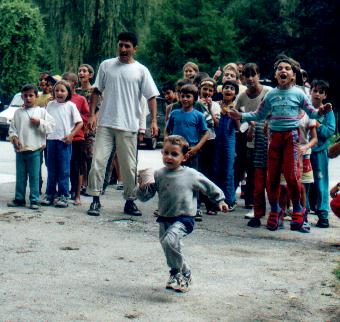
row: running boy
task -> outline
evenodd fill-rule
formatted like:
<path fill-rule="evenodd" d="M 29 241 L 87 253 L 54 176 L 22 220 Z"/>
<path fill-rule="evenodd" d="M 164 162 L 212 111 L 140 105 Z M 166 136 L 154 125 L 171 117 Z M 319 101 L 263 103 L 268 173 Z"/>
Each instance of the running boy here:
<path fill-rule="evenodd" d="M 14 146 L 16 153 L 16 178 L 15 199 L 8 203 L 8 207 L 25 206 L 25 202 L 27 179 L 29 177 L 30 194 L 29 196 L 31 209 L 38 209 L 40 200 L 39 187 L 40 157 L 41 150 L 46 146 L 46 134 L 53 132 L 55 124 L 54 120 L 46 110 L 45 108 L 38 107 L 36 103 L 38 96 L 38 90 L 34 85 L 28 84 L 21 88 L 21 94 L 24 104 L 20 109 L 16 110 L 9 129 L 9 134 L 10 140 Z"/>
<path fill-rule="evenodd" d="M 144 185 L 139 178 L 139 187 L 137 191 L 137 195 L 138 199 L 145 202 L 151 198 L 158 192 L 159 200 L 158 206 L 159 214 L 157 221 L 160 226 L 159 233 L 159 237 L 170 271 L 170 277 L 166 285 L 166 289 L 171 289 L 180 292 L 186 292 L 191 282 L 191 270 L 183 255 L 181 248 L 181 242 L 182 238 L 191 233 L 194 227 L 197 201 L 195 192 L 198 190 L 207 195 L 211 201 L 214 201 L 221 211 L 227 212 L 228 208 L 224 201 L 224 196 L 222 191 L 202 174 L 195 170 L 181 165 L 185 161 L 189 148 L 189 144 L 183 137 L 176 135 L 172 135 L 165 138 L 162 153 L 165 167 L 155 172 L 154 176 L 155 182 L 150 184 Z"/>
<path fill-rule="evenodd" d="M 270 132 L 268 154 L 268 166 L 267 189 L 268 197 L 271 208 L 266 227 L 270 230 L 277 230 L 279 227 L 279 217 L 283 215 L 278 203 L 280 187 L 280 175 L 282 167 L 288 185 L 288 189 L 292 198 L 293 206 L 293 211 L 291 225 L 291 230 L 300 230 L 303 224 L 304 216 L 304 210 L 301 205 L 300 200 L 301 193 L 300 178 L 299 155 L 299 139 L 300 109 L 304 110 L 310 118 L 316 118 L 322 114 L 322 110 L 330 108 L 330 105 L 325 106 L 321 106 L 319 111 L 314 109 L 306 95 L 298 88 L 294 86 L 297 72 L 299 74 L 299 69 L 291 58 L 287 57 L 281 57 L 274 65 L 275 73 L 275 77 L 278 83 L 278 87 L 269 92 L 264 99 L 255 112 L 245 113 L 240 113 L 234 110 L 229 113 L 233 118 L 245 121 L 256 121 L 264 119 L 269 115 L 269 126 Z"/>

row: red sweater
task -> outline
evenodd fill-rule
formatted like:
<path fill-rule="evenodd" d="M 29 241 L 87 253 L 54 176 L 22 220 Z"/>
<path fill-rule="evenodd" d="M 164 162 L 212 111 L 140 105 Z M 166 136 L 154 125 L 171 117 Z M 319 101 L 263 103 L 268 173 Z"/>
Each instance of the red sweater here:
<path fill-rule="evenodd" d="M 85 139 L 84 133 L 84 129 L 87 123 L 89 116 L 90 113 L 88 104 L 86 98 L 78 94 L 74 93 L 72 95 L 71 103 L 72 102 L 76 105 L 79 112 L 83 121 L 83 125 L 82 129 L 78 131 L 75 135 L 73 139 L 73 141 L 80 141 Z"/>

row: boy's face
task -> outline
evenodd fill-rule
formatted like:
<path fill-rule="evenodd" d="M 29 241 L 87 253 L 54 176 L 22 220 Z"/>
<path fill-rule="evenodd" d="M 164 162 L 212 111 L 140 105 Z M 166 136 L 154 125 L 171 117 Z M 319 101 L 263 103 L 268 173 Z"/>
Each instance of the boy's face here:
<path fill-rule="evenodd" d="M 254 70 L 247 70 L 243 75 L 244 81 L 247 88 L 255 88 L 259 85 L 259 81 L 260 77 Z"/>
<path fill-rule="evenodd" d="M 29 90 L 22 93 L 21 96 L 24 102 L 24 106 L 29 108 L 35 106 L 36 101 L 37 97 L 36 92 L 35 94 L 34 90 Z"/>
<path fill-rule="evenodd" d="M 182 92 L 180 96 L 181 98 L 181 104 L 184 109 L 188 109 L 192 108 L 195 101 L 194 96 L 193 94 L 183 93 Z"/>
<path fill-rule="evenodd" d="M 213 96 L 214 92 L 214 87 L 212 86 L 207 85 L 203 85 L 201 88 L 200 93 L 201 98 L 206 98 L 210 97 L 209 98 Z"/>
<path fill-rule="evenodd" d="M 133 57 L 136 51 L 136 47 L 133 47 L 133 45 L 130 41 L 120 40 L 118 43 L 118 53 L 119 59 L 122 63 L 126 63 L 127 64 L 133 62 Z"/>
<path fill-rule="evenodd" d="M 223 89 L 222 93 L 223 95 L 223 100 L 226 102 L 232 102 L 234 99 L 236 94 L 235 87 L 231 85 L 226 85 Z"/>
<path fill-rule="evenodd" d="M 185 66 L 184 73 L 184 78 L 188 79 L 193 80 L 196 74 L 196 72 L 192 67 L 188 66 L 186 68 Z"/>
<path fill-rule="evenodd" d="M 167 102 L 167 103 L 171 103 L 172 102 L 176 99 L 176 95 L 174 91 L 170 90 L 166 90 L 164 93 L 164 97 Z"/>
<path fill-rule="evenodd" d="M 180 167 L 185 158 L 181 147 L 177 145 L 174 145 L 168 142 L 166 142 L 162 150 L 162 153 L 163 163 L 167 169 L 172 170 L 174 170 Z"/>
<path fill-rule="evenodd" d="M 65 78 L 62 79 L 67 82 L 69 85 L 72 91 L 74 91 L 74 90 L 76 86 L 76 82 L 73 81 L 69 79 Z"/>
<path fill-rule="evenodd" d="M 80 82 L 89 81 L 92 77 L 93 75 L 91 74 L 86 66 L 80 66 L 78 70 L 78 75 Z"/>
<path fill-rule="evenodd" d="M 295 82 L 295 78 L 296 76 L 290 64 L 285 62 L 281 62 L 277 67 L 276 71 L 275 72 L 275 77 L 278 82 L 279 87 L 282 88 L 288 88 Z"/>
<path fill-rule="evenodd" d="M 324 100 L 325 100 L 327 96 L 325 90 L 321 88 L 318 86 L 311 88 L 311 96 L 313 105 L 321 105 L 323 101 Z"/>
<path fill-rule="evenodd" d="M 237 77 L 235 71 L 231 69 L 226 69 L 223 76 L 222 81 L 223 83 L 228 80 L 231 80 L 236 81 L 237 79 Z"/>

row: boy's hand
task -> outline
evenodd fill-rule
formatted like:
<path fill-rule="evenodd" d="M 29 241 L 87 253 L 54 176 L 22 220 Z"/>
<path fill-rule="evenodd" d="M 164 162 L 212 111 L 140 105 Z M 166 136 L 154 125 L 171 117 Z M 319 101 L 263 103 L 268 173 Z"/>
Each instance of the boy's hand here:
<path fill-rule="evenodd" d="M 339 182 L 338 184 L 333 187 L 330 191 L 330 195 L 333 199 L 334 198 L 336 197 L 339 190 L 340 184 Z"/>
<path fill-rule="evenodd" d="M 33 118 L 30 118 L 31 125 L 32 124 L 36 126 L 39 126 L 40 124 L 40 119 L 32 117 Z"/>
<path fill-rule="evenodd" d="M 138 140 L 139 142 L 143 142 L 144 138 L 144 133 L 140 132 L 138 134 Z"/>
<path fill-rule="evenodd" d="M 219 210 L 225 213 L 227 213 L 229 209 L 227 204 L 225 202 L 221 202 L 219 205 Z"/>
<path fill-rule="evenodd" d="M 222 75 L 222 71 L 220 67 L 221 66 L 219 66 L 215 73 L 213 77 L 214 80 L 216 80 Z"/>
<path fill-rule="evenodd" d="M 19 151 L 22 147 L 22 145 L 20 141 L 17 137 L 14 137 L 12 141 L 13 144 L 16 151 Z"/>
<path fill-rule="evenodd" d="M 241 120 L 241 118 L 242 114 L 233 108 L 228 112 L 229 117 L 233 118 L 235 120 Z"/>
<path fill-rule="evenodd" d="M 327 103 L 323 105 L 322 110 L 323 108 L 323 113 L 325 114 L 331 111 L 332 109 L 332 105 L 331 103 Z"/>
<path fill-rule="evenodd" d="M 185 158 L 186 160 L 191 158 L 192 157 L 197 153 L 199 152 L 199 149 L 195 146 L 192 147 L 188 149 L 190 150 L 185 154 Z"/>
<path fill-rule="evenodd" d="M 69 135 L 64 137 L 62 140 L 65 144 L 72 144 L 73 139 L 74 135 L 73 134 L 69 134 Z"/>
<path fill-rule="evenodd" d="M 300 155 L 304 155 L 308 149 L 309 148 L 305 145 L 301 145 L 298 147 L 299 153 Z"/>

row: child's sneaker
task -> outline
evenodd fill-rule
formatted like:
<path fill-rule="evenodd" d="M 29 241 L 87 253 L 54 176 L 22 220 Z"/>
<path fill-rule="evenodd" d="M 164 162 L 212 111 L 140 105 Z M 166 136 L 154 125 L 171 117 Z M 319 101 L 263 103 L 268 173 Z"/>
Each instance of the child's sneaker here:
<path fill-rule="evenodd" d="M 301 212 L 293 212 L 292 217 L 292 219 L 290 225 L 290 229 L 293 231 L 300 231 L 300 230 L 302 227 L 304 222 L 305 208 L 303 208 Z"/>
<path fill-rule="evenodd" d="M 68 207 L 68 203 L 66 197 L 64 196 L 60 196 L 56 202 L 55 205 L 55 207 L 61 208 L 65 208 Z"/>
<path fill-rule="evenodd" d="M 257 228 L 261 226 L 261 222 L 259 218 L 253 218 L 249 220 L 247 224 L 247 226 L 255 228 Z"/>
<path fill-rule="evenodd" d="M 322 219 L 320 218 L 317 223 L 316 226 L 316 227 L 321 228 L 329 228 L 329 220 L 327 219 Z"/>
<path fill-rule="evenodd" d="M 40 202 L 41 205 L 45 206 L 49 206 L 53 204 L 53 198 L 49 197 L 51 196 L 45 195 L 43 199 Z"/>
<path fill-rule="evenodd" d="M 180 273 L 176 273 L 178 274 L 170 275 L 170 276 L 166 284 L 166 289 L 171 289 L 175 290 L 179 287 L 181 279 L 181 277 Z"/>
<path fill-rule="evenodd" d="M 31 202 L 30 207 L 29 208 L 33 210 L 37 210 L 40 209 L 40 204 L 37 202 Z"/>
<path fill-rule="evenodd" d="M 24 200 L 20 200 L 14 199 L 6 204 L 8 205 L 6 206 L 11 207 L 25 207 L 25 202 Z"/>
<path fill-rule="evenodd" d="M 197 210 L 196 215 L 194 218 L 195 218 L 195 221 L 200 222 L 202 222 L 203 219 L 201 210 Z"/>
<path fill-rule="evenodd" d="M 181 293 L 187 292 L 189 291 L 189 287 L 192 283 L 191 273 L 190 271 L 186 273 L 185 273 L 181 276 L 179 285 L 175 288 L 176 292 L 183 292 Z"/>
<path fill-rule="evenodd" d="M 228 212 L 231 212 L 235 210 L 237 206 L 237 202 L 236 201 L 230 204 L 228 204 Z"/>

